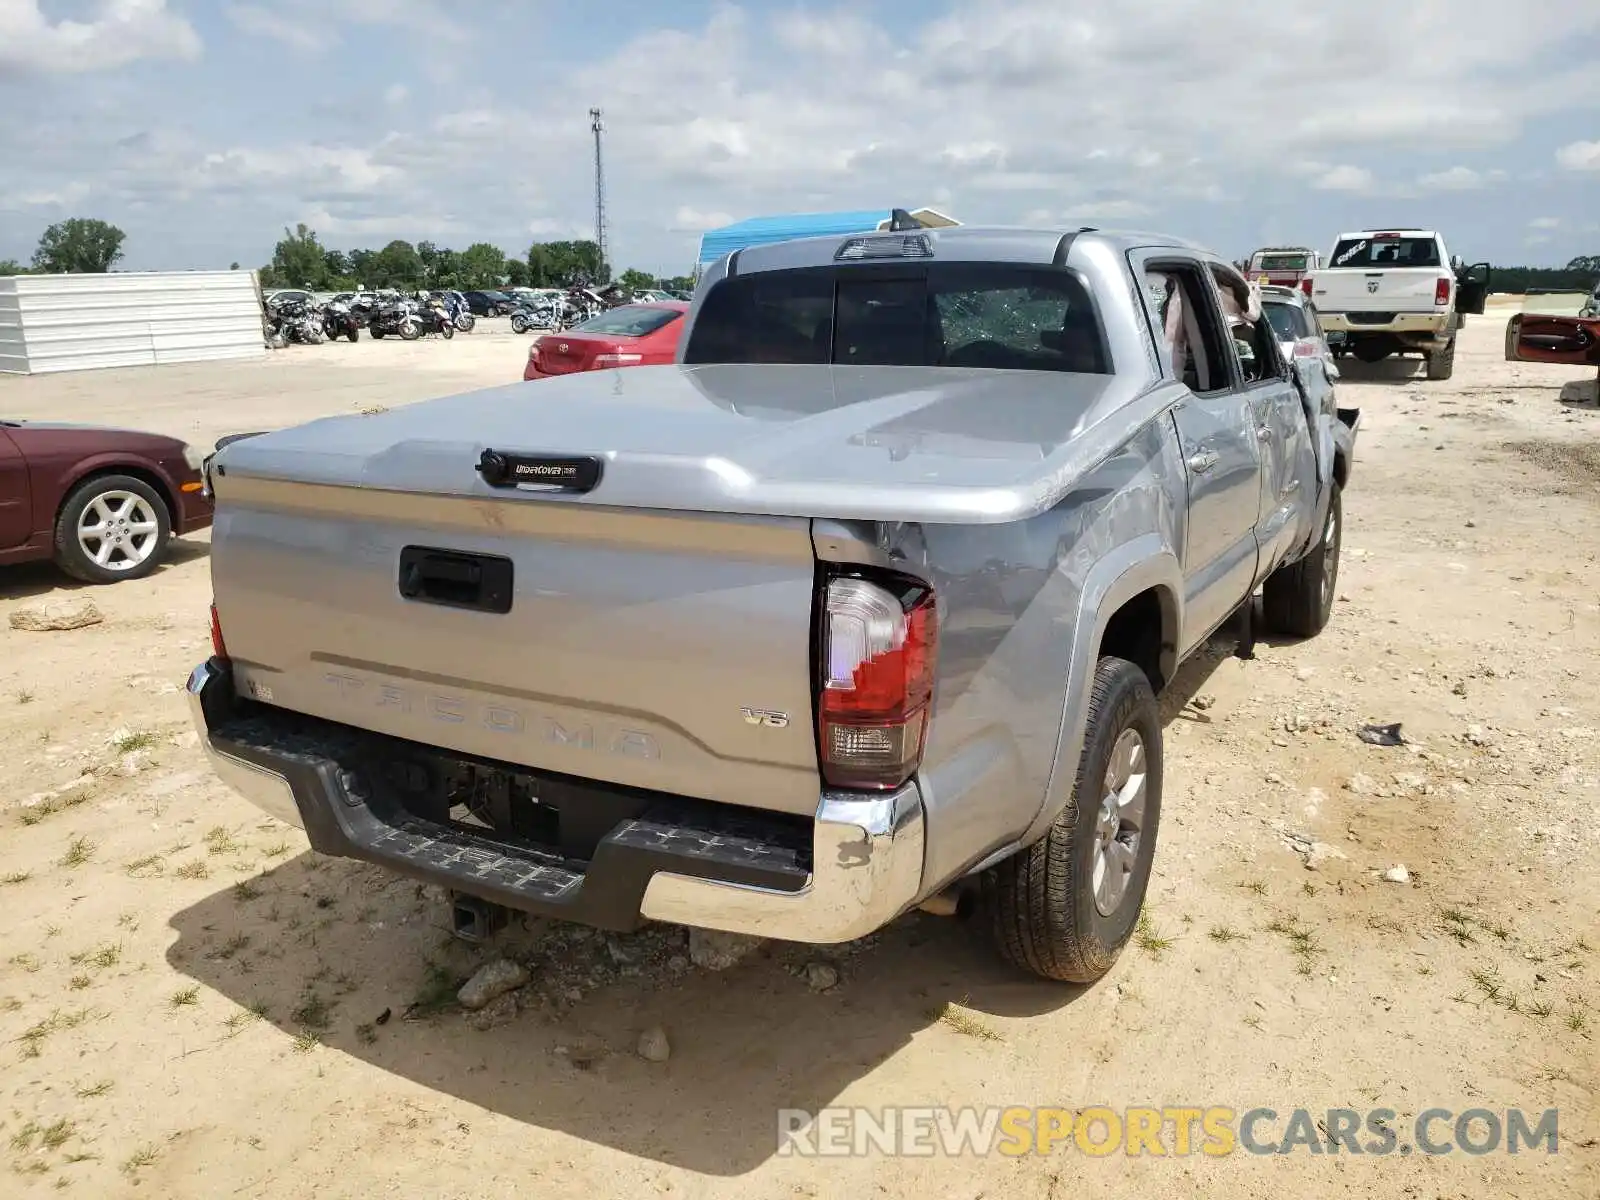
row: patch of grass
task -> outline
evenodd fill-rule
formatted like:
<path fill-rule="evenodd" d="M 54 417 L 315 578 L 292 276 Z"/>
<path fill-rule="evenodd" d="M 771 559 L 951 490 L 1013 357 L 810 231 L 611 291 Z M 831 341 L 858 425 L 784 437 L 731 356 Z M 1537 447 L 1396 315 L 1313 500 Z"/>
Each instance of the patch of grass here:
<path fill-rule="evenodd" d="M 257 1001 L 249 1008 L 230 1015 L 224 1023 L 228 1031 L 224 1036 L 230 1038 L 236 1036 L 246 1027 L 260 1020 L 264 1019 L 268 1012 L 268 1006 L 263 1002 Z"/>
<path fill-rule="evenodd" d="M 293 1050 L 298 1053 L 309 1053 L 321 1045 L 321 1035 L 315 1032 L 307 1030 L 296 1035 L 293 1042 Z"/>
<path fill-rule="evenodd" d="M 1252 1014 L 1243 1018 L 1243 1023 L 1249 1027 L 1258 1031 L 1263 1028 L 1263 1023 L 1262 1018 L 1257 1015 Z"/>
<path fill-rule="evenodd" d="M 169 1003 L 171 1007 L 176 1008 L 197 1005 L 200 988 L 197 984 L 179 990 L 170 997 Z"/>
<path fill-rule="evenodd" d="M 66 1012 L 55 1011 L 48 1017 L 26 1030 L 16 1039 L 23 1044 L 22 1054 L 24 1058 L 38 1057 L 43 1043 L 49 1037 L 58 1032 L 75 1028 L 86 1022 L 93 1014 L 88 1008 Z"/>
<path fill-rule="evenodd" d="M 985 1041 L 1004 1041 L 1003 1036 L 968 1010 L 948 1002 L 938 1010 L 937 1018 L 940 1022 L 962 1035 Z"/>
<path fill-rule="evenodd" d="M 1288 941 L 1291 952 L 1297 959 L 1296 972 L 1308 977 L 1313 973 L 1315 960 L 1323 951 L 1313 932 L 1292 919 L 1278 918 L 1267 926 L 1267 931 L 1283 937 Z"/>
<path fill-rule="evenodd" d="M 1306 897 L 1311 897 L 1317 895 L 1315 886 L 1308 882 L 1302 883 L 1302 892 Z"/>
<path fill-rule="evenodd" d="M 10 1146 L 13 1151 L 20 1153 L 25 1152 L 32 1148 L 34 1139 L 40 1131 L 40 1127 L 36 1121 L 29 1120 L 10 1138 Z"/>
<path fill-rule="evenodd" d="M 1539 1019 L 1545 1019 L 1553 1015 L 1555 1011 L 1554 1005 L 1548 1001 L 1540 1000 L 1532 1003 L 1525 1008 L 1526 1014 Z"/>
<path fill-rule="evenodd" d="M 270 858 L 274 857 L 278 857 L 288 853 L 290 849 L 289 843 L 281 840 L 261 850 L 263 855 Z"/>
<path fill-rule="evenodd" d="M 1208 937 L 1217 943 L 1224 944 L 1236 941 L 1246 940 L 1247 936 L 1227 926 L 1213 926 L 1208 932 Z"/>
<path fill-rule="evenodd" d="M 75 1091 L 75 1095 L 80 1099 L 94 1098 L 108 1094 L 114 1088 L 114 1082 L 109 1080 L 103 1080 L 93 1084 L 79 1087 Z"/>
<path fill-rule="evenodd" d="M 51 1150 L 57 1150 L 76 1134 L 76 1127 L 74 1122 L 62 1117 L 43 1129 L 40 1136 L 42 1147 Z"/>
<path fill-rule="evenodd" d="M 20 705 L 26 705 L 32 703 L 35 698 L 34 692 L 24 689 L 16 692 L 16 702 Z"/>
<path fill-rule="evenodd" d="M 450 969 L 429 960 L 424 966 L 424 977 L 407 1011 L 410 1016 L 429 1016 L 454 1008 L 460 983 Z"/>
<path fill-rule="evenodd" d="M 55 924 L 46 925 L 45 932 L 46 938 L 54 938 L 60 935 L 63 931 L 62 926 Z"/>
<path fill-rule="evenodd" d="M 81 990 L 86 989 L 92 985 L 93 981 L 90 976 L 80 974 L 72 977 L 69 981 L 69 987 L 73 990 Z"/>
<path fill-rule="evenodd" d="M 1475 968 L 1468 972 L 1469 979 L 1480 994 L 1490 1003 L 1502 1002 L 1506 994 L 1496 971 Z"/>
<path fill-rule="evenodd" d="M 1140 948 L 1158 959 L 1174 945 L 1173 939 L 1161 935 L 1148 911 L 1141 913 L 1135 928 L 1135 941 Z"/>
<path fill-rule="evenodd" d="M 235 899 L 241 902 L 248 902 L 259 898 L 262 894 L 262 890 L 253 881 L 247 880 L 242 880 L 235 883 L 232 889 Z"/>
<path fill-rule="evenodd" d="M 126 730 L 113 739 L 111 745 L 118 754 L 127 754 L 135 751 L 151 749 L 157 745 L 159 738 L 153 731 L 141 729 Z"/>
<path fill-rule="evenodd" d="M 160 1155 L 156 1147 L 149 1145 L 145 1145 L 134 1151 L 121 1165 L 122 1172 L 131 1177 L 136 1175 L 138 1171 L 152 1165 Z"/>
<path fill-rule="evenodd" d="M 31 873 L 26 871 L 11 872 L 0 878 L 0 883 L 9 886 L 22 884 L 31 878 Z"/>
<path fill-rule="evenodd" d="M 234 958 L 237 954 L 249 946 L 251 938 L 247 935 L 237 934 L 224 943 L 211 957 L 226 960 Z"/>
<path fill-rule="evenodd" d="M 1588 1018 L 1582 1009 L 1574 1005 L 1565 1017 L 1564 1022 L 1567 1029 L 1572 1032 L 1586 1035 L 1588 1027 Z"/>
<path fill-rule="evenodd" d="M 177 868 L 176 875 L 180 878 L 192 880 L 203 880 L 208 878 L 210 873 L 207 863 L 201 859 L 194 859 Z"/>
<path fill-rule="evenodd" d="M 204 838 L 208 854 L 217 855 L 237 853 L 242 847 L 225 826 L 217 825 L 207 831 Z"/>
<path fill-rule="evenodd" d="M 1449 936 L 1455 939 L 1459 945 L 1465 946 L 1475 940 L 1471 931 L 1472 917 L 1468 914 L 1455 908 L 1447 908 L 1440 911 L 1440 921 L 1442 930 Z"/>
<path fill-rule="evenodd" d="M 25 952 L 13 956 L 8 962 L 29 973 L 35 973 L 41 968 L 42 964 L 36 955 Z"/>
<path fill-rule="evenodd" d="M 139 915 L 135 912 L 130 910 L 119 915 L 118 922 L 119 927 L 123 927 L 132 930 L 136 930 L 139 926 L 140 920 Z"/>
<path fill-rule="evenodd" d="M 60 865 L 70 869 L 79 867 L 89 862 L 92 858 L 96 850 L 95 842 L 84 836 L 78 836 L 71 840 L 66 851 L 60 861 Z"/>
<path fill-rule="evenodd" d="M 1239 887 L 1250 892 L 1254 895 L 1262 897 L 1268 895 L 1268 889 L 1265 882 L 1258 880 L 1252 880 L 1238 884 Z"/>
<path fill-rule="evenodd" d="M 331 1025 L 332 1005 L 319 993 L 313 989 L 307 991 L 302 997 L 300 1002 L 291 1013 L 291 1020 L 304 1029 L 319 1031 L 325 1030 Z"/>
<path fill-rule="evenodd" d="M 120 943 L 108 943 L 92 950 L 81 951 L 70 956 L 70 962 L 74 965 L 88 964 L 101 969 L 108 969 L 117 965 L 120 961 L 122 950 Z"/>
<path fill-rule="evenodd" d="M 372 1022 L 367 1022 L 356 1025 L 354 1031 L 358 1041 L 362 1044 L 370 1046 L 376 1043 L 377 1039 L 376 1027 Z"/>
<path fill-rule="evenodd" d="M 164 862 L 162 856 L 158 854 L 150 854 L 124 864 L 124 870 L 130 875 L 137 877 L 148 875 L 160 876 L 164 871 Z"/>

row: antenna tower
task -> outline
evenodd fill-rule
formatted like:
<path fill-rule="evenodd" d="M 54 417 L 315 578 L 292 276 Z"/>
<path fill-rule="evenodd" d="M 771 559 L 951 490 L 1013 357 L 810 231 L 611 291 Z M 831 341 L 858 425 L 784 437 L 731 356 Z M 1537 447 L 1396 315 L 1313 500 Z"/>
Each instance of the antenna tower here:
<path fill-rule="evenodd" d="M 606 277 L 609 257 L 602 147 L 602 136 L 604 128 L 601 109 L 597 107 L 589 110 L 594 141 L 595 219 L 595 238 L 598 249 L 602 279 Z"/>

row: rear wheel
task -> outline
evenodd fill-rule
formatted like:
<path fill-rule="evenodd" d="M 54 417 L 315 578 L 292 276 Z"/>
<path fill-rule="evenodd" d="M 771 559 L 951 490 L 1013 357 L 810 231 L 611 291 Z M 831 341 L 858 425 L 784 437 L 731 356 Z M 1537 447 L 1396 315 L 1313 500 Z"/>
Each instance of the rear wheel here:
<path fill-rule="evenodd" d="M 408 341 L 415 340 L 420 337 L 421 331 L 419 327 L 415 321 L 409 319 L 401 323 L 399 330 L 399 334 L 402 339 Z"/>
<path fill-rule="evenodd" d="M 56 562 L 65 573 L 89 583 L 108 583 L 145 576 L 159 564 L 171 535 L 171 518 L 166 504 L 152 486 L 133 476 L 114 474 L 95 477 L 80 484 L 69 496 L 57 518 L 54 541 Z"/>
<path fill-rule="evenodd" d="M 1436 350 L 1425 356 L 1427 377 L 1431 381 L 1443 381 L 1452 378 L 1457 339 L 1453 335 L 1447 345 L 1441 350 Z"/>
<path fill-rule="evenodd" d="M 1322 534 L 1317 544 L 1299 561 L 1279 567 L 1264 583 L 1263 612 L 1267 626 L 1275 632 L 1298 637 L 1310 637 L 1320 633 L 1329 621 L 1335 596 L 1342 534 L 1342 489 L 1334 483 Z"/>
<path fill-rule="evenodd" d="M 1044 838 L 990 869 L 983 878 L 983 894 L 997 948 L 1012 964 L 1048 979 L 1091 984 L 1111 968 L 1136 927 L 1151 873 L 1162 794 L 1163 759 L 1159 714 L 1150 682 L 1142 670 L 1127 660 L 1108 656 L 1097 662 L 1084 742 L 1071 799 Z"/>
<path fill-rule="evenodd" d="M 440 331 L 446 340 L 454 338 L 455 330 L 453 325 L 447 320 L 442 323 Z"/>
<path fill-rule="evenodd" d="M 528 320 L 520 313 L 514 313 L 509 321 L 513 332 L 519 334 L 525 333 L 529 327 Z"/>
<path fill-rule="evenodd" d="M 383 331 L 374 326 L 369 328 L 370 336 L 375 339 L 381 339 L 385 336 Z"/>

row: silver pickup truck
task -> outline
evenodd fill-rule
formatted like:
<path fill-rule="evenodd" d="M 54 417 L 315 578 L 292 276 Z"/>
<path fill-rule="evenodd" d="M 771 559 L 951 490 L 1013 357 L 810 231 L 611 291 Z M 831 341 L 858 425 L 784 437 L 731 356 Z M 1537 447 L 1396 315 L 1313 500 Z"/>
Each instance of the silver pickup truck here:
<path fill-rule="evenodd" d="M 1211 633 L 1256 605 L 1274 630 L 1309 637 L 1330 619 L 1356 416 L 1300 377 L 1315 359 L 1289 359 L 1238 269 L 1198 247 L 1162 237 L 963 228 L 805 240 L 737 251 L 702 279 L 674 365 L 608 370 L 488 390 L 232 440 L 214 455 L 213 652 L 187 684 L 202 741 L 219 776 L 266 811 L 304 828 L 315 851 L 365 860 L 450 890 L 463 934 L 517 909 L 625 931 L 648 919 L 820 944 L 856 939 L 911 909 L 982 912 L 1001 952 L 1020 967 L 1057 980 L 1092 981 L 1107 971 L 1134 928 L 1151 870 L 1163 790 L 1162 732 L 1155 695 Z"/>

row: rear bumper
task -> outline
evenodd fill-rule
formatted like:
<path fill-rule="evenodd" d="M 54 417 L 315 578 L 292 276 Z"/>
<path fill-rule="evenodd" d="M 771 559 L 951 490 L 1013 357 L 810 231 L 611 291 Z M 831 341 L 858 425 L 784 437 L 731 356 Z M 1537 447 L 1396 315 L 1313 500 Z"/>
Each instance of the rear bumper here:
<path fill-rule="evenodd" d="M 1446 338 L 1453 330 L 1453 313 L 1371 313 L 1318 310 L 1318 318 L 1325 333 L 1362 334 L 1407 334 Z M 1374 321 L 1371 316 L 1388 316 L 1386 321 Z"/>
<path fill-rule="evenodd" d="M 264 811 L 305 830 L 315 851 L 377 863 L 403 875 L 521 910 L 625 932 L 649 919 L 809 943 L 841 943 L 872 933 L 910 906 L 919 895 L 923 868 L 924 820 L 920 794 L 914 782 L 884 797 L 823 793 L 805 847 L 736 820 L 666 819 L 670 805 L 621 820 L 601 838 L 587 862 L 575 862 L 545 848 L 418 818 L 394 804 L 380 781 L 366 776 L 342 750 L 338 735 L 318 740 L 268 728 L 237 699 L 227 664 L 213 658 L 193 669 L 186 690 L 200 742 L 220 779 Z"/>

